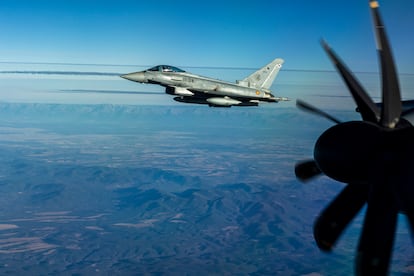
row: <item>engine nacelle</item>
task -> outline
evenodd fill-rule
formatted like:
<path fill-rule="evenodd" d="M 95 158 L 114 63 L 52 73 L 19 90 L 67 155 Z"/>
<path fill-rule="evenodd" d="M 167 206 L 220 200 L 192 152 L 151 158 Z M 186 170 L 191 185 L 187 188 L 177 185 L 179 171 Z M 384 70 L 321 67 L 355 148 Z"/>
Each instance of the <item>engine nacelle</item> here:
<path fill-rule="evenodd" d="M 194 94 L 194 93 L 190 91 L 185 88 L 181 87 L 166 87 L 166 93 L 171 95 L 188 96 L 193 96 Z"/>

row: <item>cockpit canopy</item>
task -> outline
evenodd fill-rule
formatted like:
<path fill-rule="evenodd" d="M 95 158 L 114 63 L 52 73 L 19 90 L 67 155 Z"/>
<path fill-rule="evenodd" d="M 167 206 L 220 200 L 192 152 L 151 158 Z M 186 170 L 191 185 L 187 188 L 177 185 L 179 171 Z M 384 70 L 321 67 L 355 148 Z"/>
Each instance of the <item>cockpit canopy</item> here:
<path fill-rule="evenodd" d="M 148 71 L 166 72 L 185 72 L 185 71 L 176 67 L 167 65 L 157 65 L 159 66 L 155 66 L 147 70 Z"/>

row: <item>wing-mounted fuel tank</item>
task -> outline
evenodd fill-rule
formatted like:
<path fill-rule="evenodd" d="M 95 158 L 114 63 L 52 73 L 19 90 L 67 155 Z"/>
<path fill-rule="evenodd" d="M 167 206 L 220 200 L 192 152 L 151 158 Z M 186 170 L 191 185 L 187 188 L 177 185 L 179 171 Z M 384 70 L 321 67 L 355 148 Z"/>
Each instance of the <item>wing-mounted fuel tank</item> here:
<path fill-rule="evenodd" d="M 229 97 L 212 97 L 205 100 L 212 106 L 229 106 L 238 105 L 242 103 L 241 101 L 233 99 Z"/>
<path fill-rule="evenodd" d="M 242 102 L 234 99 L 222 97 L 202 98 L 187 96 L 180 96 L 178 97 L 174 97 L 174 100 L 178 102 L 184 103 L 201 104 L 208 105 L 211 107 L 222 107 L 241 106 L 258 106 L 258 102 L 250 101 L 246 102 Z"/>
<path fill-rule="evenodd" d="M 165 93 L 172 95 L 187 96 L 193 96 L 194 94 L 194 93 L 190 91 L 185 88 L 181 87 L 166 87 Z"/>

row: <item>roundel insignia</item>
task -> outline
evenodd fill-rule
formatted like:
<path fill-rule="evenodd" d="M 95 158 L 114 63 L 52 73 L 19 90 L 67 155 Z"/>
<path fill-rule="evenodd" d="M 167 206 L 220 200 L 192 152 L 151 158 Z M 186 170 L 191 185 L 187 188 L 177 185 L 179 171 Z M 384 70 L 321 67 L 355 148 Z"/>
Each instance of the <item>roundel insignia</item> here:
<path fill-rule="evenodd" d="M 259 95 L 260 93 L 260 91 L 256 90 L 256 95 Z"/>

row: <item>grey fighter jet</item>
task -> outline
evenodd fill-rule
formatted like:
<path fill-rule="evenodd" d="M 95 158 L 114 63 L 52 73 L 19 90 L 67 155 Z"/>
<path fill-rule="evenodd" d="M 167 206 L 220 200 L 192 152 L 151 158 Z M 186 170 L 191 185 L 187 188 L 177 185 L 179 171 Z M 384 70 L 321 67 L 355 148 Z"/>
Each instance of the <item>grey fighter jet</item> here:
<path fill-rule="evenodd" d="M 269 90 L 284 61 L 278 58 L 252 74 L 243 80 L 232 83 L 205 77 L 189 73 L 179 68 L 167 65 L 159 65 L 143 71 L 126 74 L 121 76 L 122 78 L 141 83 L 157 84 L 166 88 L 165 92 L 171 95 L 175 95 L 174 100 L 178 102 L 200 104 L 206 104 L 213 107 L 252 106 L 256 106 L 261 102 L 272 102 L 287 101 L 289 98 L 281 97 L 275 97 Z"/>

